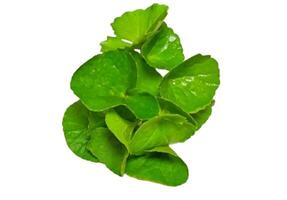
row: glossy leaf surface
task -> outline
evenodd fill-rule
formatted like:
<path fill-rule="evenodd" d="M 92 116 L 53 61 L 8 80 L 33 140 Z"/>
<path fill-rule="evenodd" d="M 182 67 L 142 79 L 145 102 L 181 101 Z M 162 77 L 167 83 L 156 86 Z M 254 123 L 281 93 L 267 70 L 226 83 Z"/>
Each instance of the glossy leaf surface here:
<path fill-rule="evenodd" d="M 157 68 L 165 69 L 170 70 L 178 65 L 183 62 L 184 58 L 183 50 L 178 35 L 174 33 L 172 29 L 166 26 L 168 25 L 164 24 L 163 24 L 157 33 L 144 43 L 141 49 L 142 54 L 145 59 L 150 66 Z"/>
<path fill-rule="evenodd" d="M 163 98 L 167 99 L 175 104 L 181 108 L 188 113 L 195 113 L 204 108 L 210 104 L 220 83 L 219 78 L 219 74 L 218 63 L 214 59 L 209 56 L 196 55 L 175 68 L 167 74 L 164 78 L 160 88 L 160 93 Z"/>

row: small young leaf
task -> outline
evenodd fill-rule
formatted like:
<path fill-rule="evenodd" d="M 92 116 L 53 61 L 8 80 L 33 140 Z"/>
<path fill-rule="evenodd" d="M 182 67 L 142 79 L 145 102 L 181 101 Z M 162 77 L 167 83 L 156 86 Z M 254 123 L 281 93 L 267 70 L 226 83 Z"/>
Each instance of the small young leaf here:
<path fill-rule="evenodd" d="M 112 24 L 112 27 L 116 36 L 122 39 L 132 41 L 133 45 L 137 45 L 143 42 L 146 38 L 157 30 L 161 24 L 167 14 L 168 7 L 164 5 L 154 4 L 153 5 L 144 10 L 141 9 L 125 13 L 121 16 L 116 18 Z"/>
<path fill-rule="evenodd" d="M 116 138 L 107 128 L 97 128 L 95 129 L 89 130 L 91 137 L 90 141 L 88 142 L 88 146 L 87 146 L 91 153 L 96 156 L 99 160 L 99 161 L 103 163 L 112 171 L 117 174 L 121 176 L 123 175 L 125 170 L 126 160 L 128 156 L 128 153 L 126 149 Z"/>
<path fill-rule="evenodd" d="M 130 139 L 131 141 L 133 131 L 136 125 L 136 123 L 135 122 L 131 122 L 124 119 L 116 112 L 113 110 L 111 110 L 107 112 L 105 118 L 106 123 L 109 129 L 121 143 L 125 145 L 128 150 Z"/>
<path fill-rule="evenodd" d="M 63 122 L 62 122 L 65 138 L 68 146 L 72 151 L 74 153 L 78 156 L 84 159 L 96 162 L 99 160 L 94 156 L 93 156 L 87 148 L 87 144 L 90 139 L 89 128 L 104 127 L 105 125 L 104 117 L 102 113 L 97 113 L 89 111 L 79 100 L 69 107 L 66 111 L 64 115 Z"/>
<path fill-rule="evenodd" d="M 186 182 L 188 178 L 188 169 L 185 163 L 178 157 L 165 153 L 150 153 L 140 156 L 132 156 L 128 159 L 126 167 L 126 172 L 129 176 L 134 177 L 141 180 L 146 180 L 166 185 L 171 186 L 177 186 L 182 184 Z"/>
<path fill-rule="evenodd" d="M 101 43 L 101 51 L 104 52 L 110 51 L 118 49 L 123 49 L 128 48 L 132 46 L 132 44 L 126 42 L 119 38 L 115 37 L 107 37 L 107 40 L 106 40 L 102 42 Z"/>
<path fill-rule="evenodd" d="M 131 55 L 132 55 L 135 61 L 137 69 L 137 79 L 136 88 L 142 91 L 147 92 L 153 95 L 158 95 L 159 90 L 159 86 L 162 80 L 162 78 L 160 74 L 153 68 L 147 65 L 147 64 L 140 54 L 136 53 L 138 52 L 131 51 Z"/>
<path fill-rule="evenodd" d="M 183 63 L 169 72 L 164 78 L 161 84 L 160 89 L 160 93 L 163 98 L 167 99 L 183 109 L 186 112 L 191 113 L 195 113 L 201 110 L 210 104 L 220 83 L 219 78 L 219 74 L 218 63 L 214 59 L 209 56 L 196 55 Z"/>
<path fill-rule="evenodd" d="M 178 35 L 174 33 L 172 29 L 170 28 L 164 23 L 156 34 L 146 41 L 143 45 L 141 49 L 141 52 L 143 56 L 149 65 L 153 67 L 158 68 L 170 70 L 178 65 L 183 62 L 184 58 L 183 51 Z"/>
<path fill-rule="evenodd" d="M 130 152 L 137 155 L 142 153 L 146 150 L 151 149 L 158 146 L 163 146 L 175 143 L 182 142 L 186 140 L 192 136 L 195 130 L 195 126 L 187 121 L 185 117 L 177 114 L 168 114 L 159 116 L 158 116 L 149 120 L 141 125 L 134 135 L 131 141 L 130 146 Z"/>

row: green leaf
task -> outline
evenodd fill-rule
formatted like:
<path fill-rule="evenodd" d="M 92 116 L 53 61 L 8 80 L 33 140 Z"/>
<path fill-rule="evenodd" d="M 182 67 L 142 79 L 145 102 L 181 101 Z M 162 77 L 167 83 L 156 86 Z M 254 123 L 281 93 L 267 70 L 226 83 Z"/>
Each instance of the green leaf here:
<path fill-rule="evenodd" d="M 71 87 L 74 92 L 88 108 L 93 111 L 102 111 L 120 105 L 126 105 L 139 119 L 148 119 L 158 114 L 159 110 L 158 102 L 152 95 L 145 93 L 141 93 L 131 92 L 136 84 L 136 68 L 134 60 L 127 51 L 119 50 L 114 51 L 110 51 L 94 57 L 80 67 L 73 75 L 71 83 Z"/>
<path fill-rule="evenodd" d="M 137 120 L 136 116 L 125 106 L 121 105 L 119 106 L 118 106 L 114 108 L 113 109 L 123 118 L 131 122 L 133 122 L 137 121 Z"/>
<path fill-rule="evenodd" d="M 178 157 L 169 154 L 163 153 L 149 153 L 142 156 L 133 156 L 128 159 L 126 167 L 126 172 L 129 176 L 134 177 L 141 180 L 146 180 L 166 185 L 171 186 L 177 186 L 182 184 L 186 182 L 188 178 L 188 169 L 185 163 Z"/>
<path fill-rule="evenodd" d="M 121 16 L 116 18 L 112 24 L 112 27 L 116 36 L 122 39 L 132 41 L 133 45 L 137 45 L 143 42 L 147 37 L 155 32 L 159 28 L 167 14 L 168 7 L 164 5 L 154 4 L 153 5 L 144 10 L 141 9 L 125 13 Z"/>
<path fill-rule="evenodd" d="M 131 122 L 124 119 L 116 112 L 113 110 L 111 110 L 107 112 L 105 118 L 106 123 L 109 129 L 121 143 L 125 145 L 128 150 L 130 139 L 131 141 L 133 131 L 136 125 L 136 123 L 135 122 Z"/>
<path fill-rule="evenodd" d="M 98 158 L 100 162 L 104 163 L 110 170 L 117 174 L 121 176 L 123 175 L 125 170 L 126 160 L 128 156 L 127 150 L 126 149 L 115 137 L 107 128 L 97 128 L 95 129 L 89 130 L 90 134 L 91 134 L 91 138 L 88 144 L 88 148 L 92 153 L 94 155 Z"/>
<path fill-rule="evenodd" d="M 130 144 L 130 152 L 137 155 L 142 153 L 146 150 L 151 149 L 158 146 L 163 146 L 175 143 L 182 142 L 186 140 L 192 136 L 195 130 L 195 126 L 187 121 L 185 117 L 177 114 L 169 114 L 155 117 L 142 124 L 136 132 L 133 137 Z"/>
<path fill-rule="evenodd" d="M 164 78 L 161 84 L 160 89 L 160 93 L 163 98 L 167 99 L 183 109 L 186 112 L 191 113 L 195 113 L 201 110 L 210 104 L 220 83 L 219 78 L 219 73 L 218 64 L 215 59 L 214 59 L 209 56 L 196 55 L 183 63 L 169 72 Z"/>
<path fill-rule="evenodd" d="M 180 40 L 177 34 L 175 34 L 171 28 L 167 27 L 168 26 L 164 23 L 156 34 L 146 41 L 143 45 L 141 49 L 141 52 L 143 56 L 149 65 L 153 67 L 158 68 L 170 70 L 178 65 L 184 61 L 184 56 L 183 51 Z"/>
<path fill-rule="evenodd" d="M 72 151 L 74 153 L 78 156 L 84 159 L 96 162 L 99 160 L 94 156 L 93 156 L 87 148 L 87 144 L 90 139 L 90 135 L 88 131 L 89 129 L 99 127 L 104 127 L 105 123 L 103 113 L 97 113 L 89 111 L 79 100 L 69 107 L 66 111 L 64 115 L 62 124 L 66 141 L 68 146 Z"/>
<path fill-rule="evenodd" d="M 102 42 L 101 43 L 101 51 L 104 52 L 110 51 L 118 49 L 123 49 L 128 48 L 132 46 L 132 44 L 126 42 L 119 38 L 115 37 L 107 37 L 107 40 L 106 40 Z"/>
<path fill-rule="evenodd" d="M 160 115 L 171 114 L 178 114 L 183 116 L 191 123 L 195 125 L 198 123 L 193 118 L 193 117 L 184 111 L 179 107 L 173 103 L 167 100 L 162 98 L 158 98 L 158 101 L 160 105 Z"/>
<path fill-rule="evenodd" d="M 196 121 L 196 128 L 197 130 L 200 129 L 203 124 L 207 121 L 210 116 L 212 112 L 212 109 L 213 103 L 212 103 L 202 110 L 198 111 L 197 113 L 191 114 L 192 118 Z"/>
<path fill-rule="evenodd" d="M 142 91 L 147 92 L 153 95 L 158 95 L 159 91 L 159 86 L 162 80 L 162 78 L 160 74 L 153 68 L 147 65 L 147 64 L 143 58 L 142 59 L 141 55 L 136 52 L 132 51 L 131 54 L 133 57 L 135 61 L 137 69 L 137 79 L 136 88 Z"/>
<path fill-rule="evenodd" d="M 176 152 L 171 148 L 168 146 L 157 146 L 159 147 L 155 147 L 151 149 L 147 150 L 144 151 L 147 152 L 152 152 L 165 153 L 175 156 L 177 156 Z"/>
<path fill-rule="evenodd" d="M 131 56 L 125 51 L 118 50 L 114 51 L 110 51 L 94 57 L 82 65 L 74 74 L 71 81 L 71 87 L 74 92 L 89 109 L 93 111 L 102 111 L 115 106 L 123 104 L 127 89 L 134 87 L 136 82 L 136 71 L 135 64 Z"/>
<path fill-rule="evenodd" d="M 157 99 L 153 96 L 147 93 L 135 93 L 131 92 L 127 97 L 125 103 L 130 110 L 134 113 L 137 118 L 142 119 L 147 119 L 151 118 L 155 116 L 159 113 L 159 105 Z"/>

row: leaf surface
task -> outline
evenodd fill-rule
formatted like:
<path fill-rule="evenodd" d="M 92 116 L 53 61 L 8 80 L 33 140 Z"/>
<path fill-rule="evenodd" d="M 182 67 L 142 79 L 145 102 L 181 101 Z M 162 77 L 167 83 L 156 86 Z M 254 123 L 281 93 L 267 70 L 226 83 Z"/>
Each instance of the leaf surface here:
<path fill-rule="evenodd" d="M 182 142 L 186 140 L 192 136 L 195 130 L 195 126 L 187 121 L 185 117 L 175 114 L 170 114 L 168 115 L 163 115 L 155 117 L 147 121 L 141 125 L 134 135 L 131 141 L 130 146 L 130 152 L 133 154 L 140 154 L 149 149 L 160 146 L 164 146 L 175 143 Z"/>
<path fill-rule="evenodd" d="M 140 9 L 124 13 L 122 16 L 116 18 L 112 24 L 112 27 L 116 36 L 122 39 L 132 41 L 133 45 L 137 45 L 143 42 L 146 38 L 157 30 L 161 26 L 162 22 L 167 14 L 168 7 L 164 5 L 154 4 L 153 5 L 144 10 Z"/>
<path fill-rule="evenodd" d="M 142 54 L 145 59 L 150 66 L 157 68 L 165 69 L 170 70 L 178 65 L 183 62 L 184 58 L 183 50 L 178 35 L 174 33 L 172 29 L 170 28 L 164 23 L 156 34 L 146 41 L 143 45 L 141 49 Z"/>
<path fill-rule="evenodd" d="M 211 104 L 209 105 L 205 108 L 204 109 L 197 112 L 198 113 L 191 114 L 192 118 L 196 121 L 196 128 L 197 130 L 201 128 L 204 123 L 208 120 L 212 112 L 212 105 L 214 104 Z"/>
<path fill-rule="evenodd" d="M 159 113 L 159 105 L 157 100 L 155 97 L 148 93 L 140 93 L 134 92 L 136 93 L 131 92 L 127 97 L 125 101 L 125 104 L 129 107 L 131 111 L 133 111 L 136 117 L 143 120 L 151 118 L 155 116 Z"/>
<path fill-rule="evenodd" d="M 146 180 L 166 185 L 171 186 L 177 186 L 182 184 L 186 182 L 188 178 L 188 169 L 185 163 L 178 157 L 165 153 L 150 153 L 140 156 L 132 156 L 128 158 L 126 169 L 126 173 L 130 176 L 134 177 L 141 180 Z"/>
<path fill-rule="evenodd" d="M 74 74 L 71 81 L 71 87 L 74 92 L 89 109 L 95 111 L 102 111 L 115 106 L 123 104 L 123 100 L 125 97 L 126 90 L 134 87 L 136 82 L 136 73 L 135 64 L 132 58 L 126 51 L 116 50 L 117 51 L 112 51 L 101 54 L 94 57 L 82 65 Z"/>
<path fill-rule="evenodd" d="M 132 44 L 126 42 L 119 38 L 115 37 L 110 37 L 109 35 L 105 41 L 101 42 L 101 51 L 104 52 L 120 49 L 123 49 L 128 48 L 132 46 Z"/>
<path fill-rule="evenodd" d="M 193 118 L 190 114 L 189 114 L 184 111 L 179 107 L 173 103 L 167 100 L 162 98 L 158 98 L 158 99 L 160 106 L 160 110 L 161 115 L 170 114 L 178 114 L 183 116 L 191 123 L 195 125 L 198 123 Z"/>
<path fill-rule="evenodd" d="M 195 113 L 203 109 L 210 104 L 220 83 L 219 78 L 219 73 L 218 64 L 215 59 L 208 56 L 197 55 L 187 60 L 183 63 L 169 72 L 164 78 L 161 84 L 160 89 L 160 93 L 162 97 L 172 102 L 188 113 Z"/>
<path fill-rule="evenodd" d="M 156 98 L 147 93 L 129 92 L 133 91 L 136 85 L 136 80 L 137 72 L 136 65 L 132 57 L 127 51 L 121 50 L 117 50 L 113 51 L 110 51 L 94 57 L 80 67 L 74 74 L 71 81 L 71 87 L 74 92 L 89 110 L 100 112 L 119 105 L 126 105 L 139 119 L 148 119 L 158 114 L 159 108 Z"/>
<path fill-rule="evenodd" d="M 130 139 L 131 141 L 133 131 L 136 125 L 136 123 L 135 122 L 131 122 L 122 118 L 116 111 L 112 110 L 111 110 L 107 112 L 105 118 L 106 123 L 109 129 L 121 143 L 125 145 L 128 150 Z"/>
<path fill-rule="evenodd" d="M 104 163 L 110 170 L 117 174 L 121 176 L 123 175 L 125 170 L 126 160 L 128 156 L 127 150 L 126 149 L 107 128 L 97 128 L 89 131 L 91 136 L 91 138 L 88 144 L 88 148 L 92 153 L 94 155 L 98 158 L 100 162 Z"/>
<path fill-rule="evenodd" d="M 153 68 L 149 66 L 141 56 L 139 53 L 133 51 L 131 54 L 133 57 L 135 61 L 137 69 L 137 79 L 136 88 L 140 90 L 140 91 L 147 92 L 153 95 L 158 95 L 159 91 L 159 86 L 162 80 L 162 78 L 160 74 Z"/>
<path fill-rule="evenodd" d="M 103 113 L 97 113 L 89 111 L 79 100 L 70 106 L 69 106 L 64 115 L 62 124 L 66 141 L 68 146 L 72 151 L 74 153 L 78 156 L 84 159 L 96 162 L 99 160 L 94 156 L 93 156 L 87 148 L 87 144 L 90 139 L 90 135 L 88 131 L 89 129 L 99 127 L 104 127 L 105 125 Z"/>

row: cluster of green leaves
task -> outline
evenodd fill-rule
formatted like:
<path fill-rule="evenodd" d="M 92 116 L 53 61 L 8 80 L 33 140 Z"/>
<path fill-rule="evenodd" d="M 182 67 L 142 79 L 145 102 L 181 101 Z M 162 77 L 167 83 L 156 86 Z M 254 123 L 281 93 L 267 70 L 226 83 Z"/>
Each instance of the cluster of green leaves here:
<path fill-rule="evenodd" d="M 71 82 L 71 88 L 80 100 L 71 105 L 65 112 L 63 120 L 63 127 L 66 140 L 69 147 L 75 154 L 84 159 L 105 164 L 110 170 L 121 176 L 125 173 L 138 179 L 147 180 L 171 186 L 175 186 L 186 182 L 188 175 L 188 168 L 181 158 L 173 151 L 169 145 L 186 141 L 204 124 L 210 115 L 215 92 L 219 85 L 219 71 L 217 62 L 209 56 L 197 55 L 184 61 L 183 49 L 178 35 L 163 21 L 167 14 L 168 7 L 164 5 L 154 4 L 144 10 L 138 10 L 127 12 L 115 19 L 112 25 L 115 35 L 101 43 L 102 53 L 92 58 L 82 65 L 73 75 Z M 156 69 L 165 69 L 169 71 L 163 78 Z"/>

